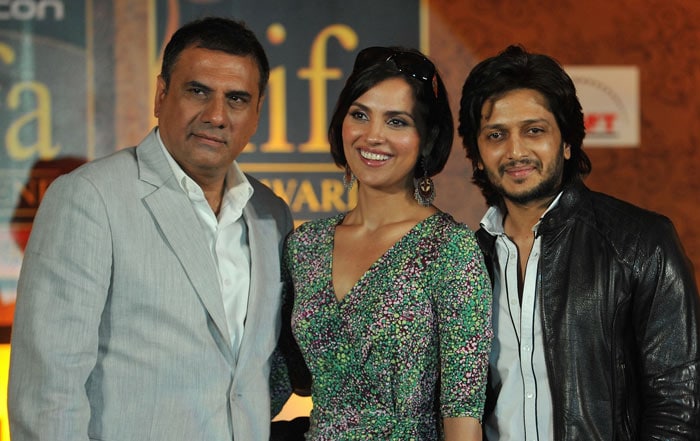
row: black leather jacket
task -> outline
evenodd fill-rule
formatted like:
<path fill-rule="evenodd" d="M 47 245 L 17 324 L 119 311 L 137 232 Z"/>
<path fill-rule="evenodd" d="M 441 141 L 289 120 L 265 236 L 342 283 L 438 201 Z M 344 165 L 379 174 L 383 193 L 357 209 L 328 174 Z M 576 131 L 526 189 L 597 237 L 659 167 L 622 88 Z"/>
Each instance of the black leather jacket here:
<path fill-rule="evenodd" d="M 580 182 L 565 189 L 557 207 L 544 216 L 538 231 L 542 238 L 541 254 L 537 278 L 547 369 L 552 395 L 555 440 L 700 440 L 700 326 L 700 306 L 692 266 L 684 253 L 674 228 L 669 219 L 605 195 L 591 191 Z M 477 236 L 492 275 L 495 238 L 480 228 Z M 493 392 L 489 387 L 486 412 L 492 410 Z"/>

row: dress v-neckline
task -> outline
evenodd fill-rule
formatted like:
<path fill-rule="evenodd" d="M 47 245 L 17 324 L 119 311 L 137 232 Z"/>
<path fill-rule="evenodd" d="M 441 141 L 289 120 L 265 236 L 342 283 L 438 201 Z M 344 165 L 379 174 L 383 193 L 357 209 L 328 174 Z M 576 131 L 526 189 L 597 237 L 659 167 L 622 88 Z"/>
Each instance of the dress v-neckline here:
<path fill-rule="evenodd" d="M 373 262 L 369 266 L 365 272 L 359 277 L 341 299 L 338 299 L 338 295 L 336 291 L 333 276 L 334 253 L 335 245 L 335 239 L 337 226 L 341 224 L 345 217 L 346 213 L 339 215 L 336 223 L 332 226 L 332 230 L 330 236 L 330 251 L 328 259 L 330 285 L 330 289 L 333 299 L 338 306 L 343 305 L 347 303 L 351 300 L 356 289 L 370 274 L 374 272 L 379 264 L 384 261 L 388 260 L 388 256 L 393 253 L 397 246 L 415 234 L 419 227 L 425 223 L 430 219 L 442 213 L 437 211 L 418 222 L 396 241 L 381 255 Z"/>

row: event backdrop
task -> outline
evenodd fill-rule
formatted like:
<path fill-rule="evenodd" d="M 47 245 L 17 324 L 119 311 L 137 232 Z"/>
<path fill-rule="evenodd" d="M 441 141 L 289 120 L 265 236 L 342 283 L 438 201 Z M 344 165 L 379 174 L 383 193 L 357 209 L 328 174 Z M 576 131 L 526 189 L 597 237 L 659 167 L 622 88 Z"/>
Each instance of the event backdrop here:
<path fill-rule="evenodd" d="M 345 211 L 353 204 L 353 194 L 344 193 L 340 171 L 330 160 L 327 138 L 328 118 L 357 52 L 365 46 L 396 44 L 421 48 L 421 16 L 423 4 L 417 0 L 303 2 L 299 1 L 219 1 L 213 0 L 124 2 L 108 0 L 67 1 L 53 0 L 12 0 L 0 2 L 0 135 L 0 250 L 0 325 L 10 325 L 18 272 L 35 212 L 46 188 L 55 177 L 85 162 L 138 142 L 156 122 L 150 114 L 135 110 L 145 101 L 151 104 L 163 46 L 175 29 L 190 19 L 210 15 L 231 16 L 243 19 L 258 34 L 271 62 L 271 76 L 258 131 L 240 158 L 243 168 L 265 182 L 289 203 L 297 222 Z M 122 24 L 136 22 L 139 35 L 124 32 Z M 141 121 L 133 121 L 133 116 L 141 114 Z"/>

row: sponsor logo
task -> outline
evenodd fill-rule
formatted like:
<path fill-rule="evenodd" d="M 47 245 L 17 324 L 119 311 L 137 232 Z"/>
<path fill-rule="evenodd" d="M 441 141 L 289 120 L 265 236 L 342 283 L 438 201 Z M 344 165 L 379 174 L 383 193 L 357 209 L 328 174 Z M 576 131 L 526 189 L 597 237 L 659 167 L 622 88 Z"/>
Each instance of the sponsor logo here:
<path fill-rule="evenodd" d="M 577 88 L 577 93 L 583 109 L 586 134 L 584 145 L 588 147 L 638 147 L 640 142 L 639 74 L 637 66 L 569 66 L 565 68 L 572 78 Z"/>
<path fill-rule="evenodd" d="M 64 20 L 65 10 L 64 2 L 60 0 L 0 0 L 0 21 L 16 20 L 19 21 L 38 21 L 49 20 L 60 21 Z"/>

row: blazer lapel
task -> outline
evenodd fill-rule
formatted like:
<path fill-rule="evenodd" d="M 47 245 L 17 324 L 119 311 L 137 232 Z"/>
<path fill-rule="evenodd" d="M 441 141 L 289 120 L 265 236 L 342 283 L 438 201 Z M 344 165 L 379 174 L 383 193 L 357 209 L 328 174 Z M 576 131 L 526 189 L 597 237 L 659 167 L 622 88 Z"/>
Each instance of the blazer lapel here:
<path fill-rule="evenodd" d="M 244 208 L 243 213 L 248 229 L 251 258 L 251 275 L 248 306 L 245 324 L 245 328 L 238 359 L 247 359 L 249 351 L 254 350 L 256 338 L 259 338 L 261 311 L 272 300 L 269 295 L 282 294 L 274 291 L 281 288 L 281 280 L 274 278 L 274 274 L 279 274 L 279 261 L 280 263 L 277 225 L 274 219 L 259 218 L 252 200 Z"/>
<path fill-rule="evenodd" d="M 144 200 L 167 241 L 180 261 L 183 269 L 208 312 L 226 344 L 228 359 L 232 356 L 229 334 L 215 262 L 207 245 L 207 240 L 200 228 L 192 228 L 199 225 L 199 221 L 187 197 L 177 183 L 167 160 L 161 149 L 154 132 L 136 148 L 141 179 L 157 187 L 155 191 L 146 196 Z"/>

